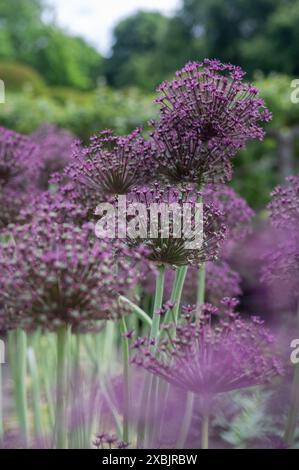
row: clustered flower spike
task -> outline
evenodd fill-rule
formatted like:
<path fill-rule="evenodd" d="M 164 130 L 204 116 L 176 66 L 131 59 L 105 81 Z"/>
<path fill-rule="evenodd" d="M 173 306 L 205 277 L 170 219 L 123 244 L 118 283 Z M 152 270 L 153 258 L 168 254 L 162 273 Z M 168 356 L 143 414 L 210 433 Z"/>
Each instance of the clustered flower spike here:
<path fill-rule="evenodd" d="M 204 305 L 201 312 L 202 318 L 192 321 L 198 314 L 196 309 L 193 316 L 188 313 L 191 319 L 184 324 L 177 327 L 176 338 L 161 341 L 154 353 L 146 341 L 142 344 L 138 339 L 131 347 L 137 351 L 132 362 L 186 392 L 192 392 L 210 400 L 215 394 L 268 383 L 275 377 L 283 373 L 281 362 L 275 352 L 273 338 L 260 319 L 254 316 L 248 321 L 242 320 L 238 314 L 233 312 L 236 302 L 226 300 L 225 311 L 215 326 L 212 326 L 212 317 L 219 315 L 220 311 L 216 308 L 209 305 Z"/>
<path fill-rule="evenodd" d="M 160 96 L 156 101 L 160 106 L 160 119 L 154 126 L 153 138 L 156 143 L 157 149 L 156 162 L 161 172 L 177 182 L 195 182 L 200 185 L 204 183 L 225 182 L 231 178 L 231 159 L 248 140 L 263 138 L 264 132 L 258 123 L 270 120 L 271 115 L 258 95 L 258 90 L 254 87 L 243 82 L 244 74 L 241 69 L 230 64 L 223 64 L 219 61 L 207 59 L 200 63 L 189 63 L 182 70 L 177 72 L 177 78 L 170 82 L 164 82 L 159 88 Z"/>
<path fill-rule="evenodd" d="M 39 162 L 40 168 L 37 183 L 40 190 L 47 190 L 49 186 L 50 175 L 57 172 L 62 172 L 72 159 L 73 150 L 76 140 L 74 135 L 67 130 L 61 129 L 54 125 L 48 124 L 44 124 L 31 135 L 31 137 L 38 147 L 34 155 L 36 161 Z"/>
<path fill-rule="evenodd" d="M 152 177 L 152 173 L 150 164 L 152 152 L 150 143 L 144 140 L 141 136 L 141 130 L 137 129 L 127 136 L 116 136 L 109 130 L 104 131 L 91 138 L 90 145 L 86 148 L 80 149 L 74 157 L 74 162 L 67 168 L 66 173 L 70 178 L 87 189 L 98 197 L 102 197 L 106 195 L 125 194 L 129 192 L 131 188 L 144 183 Z"/>
<path fill-rule="evenodd" d="M 116 318 L 122 313 L 117 301 L 118 294 L 125 293 L 137 282 L 134 270 L 124 257 L 118 256 L 116 265 L 114 246 L 102 240 L 95 239 L 93 225 L 89 224 L 79 227 L 66 223 L 57 223 L 53 220 L 51 224 L 43 223 L 20 225 L 11 228 L 14 244 L 0 245 L 0 304 L 4 305 L 6 314 L 10 325 L 30 329 L 40 326 L 45 329 L 54 330 L 62 325 L 69 325 L 75 330 L 88 329 L 99 320 Z"/>
<path fill-rule="evenodd" d="M 128 203 L 134 208 L 134 213 L 127 215 L 128 221 L 127 241 L 130 247 L 142 245 L 148 250 L 147 256 L 149 260 L 159 264 L 165 264 L 177 266 L 188 265 L 198 265 L 206 261 L 217 259 L 218 251 L 226 233 L 225 227 L 221 222 L 221 212 L 211 204 L 204 204 L 202 222 L 197 220 L 197 202 L 202 193 L 195 192 L 193 187 L 190 189 L 186 188 L 179 190 L 170 186 L 160 189 L 158 183 L 153 186 L 135 189 L 127 196 Z M 190 210 L 190 220 L 183 214 L 187 205 Z M 202 232 L 202 243 L 197 243 L 195 236 Z M 190 247 L 189 242 L 195 242 Z"/>

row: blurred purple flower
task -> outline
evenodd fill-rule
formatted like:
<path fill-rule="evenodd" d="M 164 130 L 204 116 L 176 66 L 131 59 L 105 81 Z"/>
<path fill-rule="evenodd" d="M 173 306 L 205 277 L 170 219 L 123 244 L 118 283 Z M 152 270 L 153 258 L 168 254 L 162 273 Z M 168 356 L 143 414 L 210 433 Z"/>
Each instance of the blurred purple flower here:
<path fill-rule="evenodd" d="M 71 161 L 76 140 L 75 136 L 70 132 L 64 129 L 61 129 L 54 125 L 48 124 L 44 124 L 31 135 L 32 140 L 36 143 L 38 147 L 36 152 L 34 155 L 36 161 L 40 165 L 37 184 L 40 189 L 44 190 L 48 189 L 50 174 L 58 172 L 62 172 L 67 165 Z"/>
<path fill-rule="evenodd" d="M 252 317 L 249 321 L 242 320 L 238 314 L 233 312 L 231 306 L 225 309 L 224 316 L 216 323 L 211 319 L 215 314 L 215 308 L 212 314 L 209 307 L 204 305 L 201 310 L 201 320 L 196 320 L 198 314 L 195 310 L 195 321 L 177 327 L 175 339 L 162 341 L 155 354 L 147 344 L 139 346 L 133 362 L 186 392 L 192 392 L 210 400 L 216 394 L 267 383 L 283 372 L 282 364 L 275 351 L 274 338 L 264 326 L 262 321 L 256 317 Z"/>

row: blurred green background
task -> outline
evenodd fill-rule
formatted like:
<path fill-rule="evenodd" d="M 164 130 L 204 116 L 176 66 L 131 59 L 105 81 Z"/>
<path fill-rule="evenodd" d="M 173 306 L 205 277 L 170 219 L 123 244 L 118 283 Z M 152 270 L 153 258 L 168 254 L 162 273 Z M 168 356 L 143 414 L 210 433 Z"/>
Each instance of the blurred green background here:
<path fill-rule="evenodd" d="M 155 88 L 160 82 L 173 76 L 175 71 L 191 60 L 200 60 L 205 57 L 216 58 L 242 66 L 247 72 L 248 80 L 256 82 L 273 115 L 273 121 L 267 125 L 267 137 L 263 143 L 253 143 L 235 159 L 236 174 L 232 184 L 248 201 L 254 208 L 261 208 L 268 200 L 270 190 L 287 175 L 298 172 L 299 132 L 299 103 L 291 103 L 292 81 L 299 76 L 299 0 L 181 0 L 180 8 L 170 18 L 156 12 L 139 11 L 119 22 L 113 32 L 113 46 L 109 57 L 104 57 L 83 39 L 69 34 L 59 27 L 53 18 L 45 20 L 48 7 L 43 0 L 0 0 L 0 79 L 4 81 L 6 88 L 6 102 L 0 105 L 0 125 L 30 134 L 44 122 L 50 122 L 71 130 L 85 141 L 96 130 L 113 127 L 118 133 L 125 133 L 140 125 L 146 128 L 148 120 L 155 117 L 157 111 L 153 101 Z"/>

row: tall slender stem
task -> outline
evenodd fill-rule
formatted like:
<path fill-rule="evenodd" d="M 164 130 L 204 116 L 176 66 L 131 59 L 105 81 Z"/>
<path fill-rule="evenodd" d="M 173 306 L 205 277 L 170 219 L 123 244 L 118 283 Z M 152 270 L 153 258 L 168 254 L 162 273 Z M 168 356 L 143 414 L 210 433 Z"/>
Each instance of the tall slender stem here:
<path fill-rule="evenodd" d="M 288 416 L 285 434 L 284 437 L 285 442 L 291 447 L 294 443 L 294 438 L 296 427 L 299 411 L 299 363 L 295 365 L 294 376 L 292 387 L 291 398 L 291 404 Z"/>
<path fill-rule="evenodd" d="M 294 439 L 299 412 L 299 363 L 294 366 L 294 374 L 292 386 L 291 397 L 291 403 L 287 420 L 286 430 L 284 435 L 284 439 L 286 443 L 290 446 L 294 445 Z M 298 300 L 297 313 L 297 320 L 299 320 L 299 302 Z"/>
<path fill-rule="evenodd" d="M 205 300 L 205 263 L 202 263 L 199 268 L 198 271 L 198 279 L 197 298 L 197 304 L 198 306 L 203 304 Z"/>
<path fill-rule="evenodd" d="M 183 421 L 180 434 L 177 445 L 178 450 L 179 449 L 183 449 L 185 445 L 187 439 L 191 424 L 193 412 L 194 400 L 194 394 L 190 391 L 187 396 L 186 403 L 186 407 L 183 419 Z"/>
<path fill-rule="evenodd" d="M 209 447 L 209 413 L 205 413 L 203 416 L 202 426 L 201 435 L 201 448 L 204 449 L 208 449 Z"/>
<path fill-rule="evenodd" d="M 38 439 L 40 439 L 42 435 L 42 426 L 41 405 L 40 386 L 39 381 L 39 377 L 36 360 L 35 353 L 33 347 L 28 348 L 28 362 L 32 383 L 32 395 L 33 401 L 32 399 L 33 404 L 34 426 L 36 437 Z"/>
<path fill-rule="evenodd" d="M 124 403 L 123 426 L 123 438 L 124 442 L 129 442 L 129 420 L 130 398 L 130 388 L 129 365 L 129 344 L 127 336 L 126 337 L 127 329 L 126 322 L 123 316 L 120 321 L 120 328 L 122 336 L 123 359 L 124 393 Z"/>
<path fill-rule="evenodd" d="M 27 447 L 28 441 L 28 406 L 27 401 L 26 382 L 27 370 L 26 366 L 27 360 L 27 336 L 25 331 L 18 329 L 16 332 L 16 357 L 17 361 L 16 365 L 15 376 L 16 398 L 17 414 L 21 431 L 26 445 Z"/>
<path fill-rule="evenodd" d="M 156 339 L 158 335 L 160 326 L 160 316 L 155 313 L 161 308 L 163 301 L 164 286 L 165 272 L 165 265 L 160 265 L 159 268 L 158 274 L 156 280 L 155 298 L 154 302 L 153 315 L 150 337 Z"/>
<path fill-rule="evenodd" d="M 67 437 L 66 414 L 66 401 L 67 379 L 67 344 L 68 332 L 66 326 L 61 326 L 57 332 L 57 379 L 56 402 L 56 447 L 59 449 L 63 449 L 67 448 Z"/>
<path fill-rule="evenodd" d="M 3 397 L 4 391 L 3 382 L 2 369 L 3 365 L 1 361 L 1 356 L 0 359 L 0 444 L 3 439 L 4 435 L 4 427 L 3 408 L 3 401 L 4 401 Z"/>
<path fill-rule="evenodd" d="M 177 323 L 180 306 L 181 298 L 186 277 L 188 269 L 188 266 L 182 266 L 176 268 L 176 274 L 173 286 L 171 297 L 171 302 L 175 304 L 174 308 L 166 313 L 164 321 L 166 324 L 173 320 L 175 324 Z"/>

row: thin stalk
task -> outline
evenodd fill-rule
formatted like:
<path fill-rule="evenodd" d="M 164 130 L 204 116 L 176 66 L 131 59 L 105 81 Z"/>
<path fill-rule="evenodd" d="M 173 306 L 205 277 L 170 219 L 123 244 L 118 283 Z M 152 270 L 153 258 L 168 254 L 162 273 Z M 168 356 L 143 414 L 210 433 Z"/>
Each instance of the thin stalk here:
<path fill-rule="evenodd" d="M 34 426 L 35 434 L 37 439 L 40 439 L 42 435 L 42 425 L 41 404 L 41 400 L 39 378 L 35 354 L 33 347 L 29 347 L 27 355 L 28 357 L 28 361 L 29 371 L 31 376 L 32 382 L 32 394 Z"/>
<path fill-rule="evenodd" d="M 152 327 L 151 325 L 150 338 L 156 339 L 158 336 L 160 325 L 160 316 L 155 313 L 162 307 L 163 299 L 164 288 L 165 270 L 165 266 L 160 264 L 158 274 L 156 280 L 155 296 L 153 312 Z"/>
<path fill-rule="evenodd" d="M 287 420 L 286 428 L 285 432 L 284 437 L 285 442 L 291 447 L 294 443 L 295 434 L 299 411 L 299 363 L 294 366 L 294 374 L 292 387 L 291 394 L 291 403 Z M 299 302 L 298 300 L 297 311 L 297 320 L 299 320 Z"/>
<path fill-rule="evenodd" d="M 63 449 L 67 448 L 67 437 L 66 414 L 66 400 L 67 378 L 67 345 L 68 333 L 66 325 L 59 328 L 57 335 L 57 379 L 56 402 L 56 421 L 55 425 L 56 431 L 56 447 L 59 449 Z"/>
<path fill-rule="evenodd" d="M 197 305 L 199 306 L 203 304 L 205 300 L 205 263 L 202 263 L 199 268 L 198 271 L 198 277 L 197 296 Z"/>
<path fill-rule="evenodd" d="M 295 365 L 294 376 L 292 387 L 291 398 L 291 404 L 288 416 L 285 434 L 284 437 L 285 442 L 291 447 L 294 443 L 294 439 L 296 427 L 299 411 L 299 363 Z"/>
<path fill-rule="evenodd" d="M 119 299 L 121 301 L 128 304 L 132 310 L 137 316 L 139 318 L 145 323 L 149 326 L 152 327 L 152 320 L 147 314 L 147 313 L 138 306 L 132 302 L 127 298 L 124 296 L 120 296 Z"/>
<path fill-rule="evenodd" d="M 17 414 L 20 427 L 26 447 L 28 443 L 28 406 L 27 401 L 26 382 L 26 378 L 27 340 L 27 336 L 25 331 L 18 329 L 16 332 L 16 359 L 15 382 L 15 386 Z"/>
<path fill-rule="evenodd" d="M 150 338 L 156 340 L 158 339 L 160 326 L 160 316 L 156 312 L 162 307 L 164 290 L 165 272 L 165 265 L 160 265 L 156 279 L 155 296 L 154 300 L 153 315 L 152 325 L 150 333 Z M 144 397 L 146 397 L 143 401 L 143 403 L 146 403 L 146 422 L 148 422 L 153 409 L 155 411 L 155 404 L 156 396 L 155 391 L 157 383 L 150 375 L 148 382 L 148 386 L 144 390 Z M 146 447 L 151 440 L 153 430 L 148 427 L 144 431 L 144 441 Z M 152 348 L 155 349 L 156 345 Z"/>
<path fill-rule="evenodd" d="M 192 420 L 193 413 L 194 399 L 194 394 L 190 392 L 189 392 L 187 396 L 186 403 L 186 407 L 183 419 L 183 421 L 180 434 L 176 448 L 179 449 L 184 449 L 189 432 Z"/>
<path fill-rule="evenodd" d="M 203 416 L 202 426 L 201 433 L 201 448 L 204 449 L 208 449 L 209 447 L 209 413 L 205 413 Z"/>
<path fill-rule="evenodd" d="M 188 266 L 182 266 L 176 268 L 176 274 L 171 295 L 171 302 L 175 304 L 174 308 L 166 313 L 164 321 L 165 324 L 169 323 L 172 319 L 175 324 L 176 324 L 178 320 L 178 316 L 180 307 L 181 298 L 186 277 L 188 268 Z"/>
<path fill-rule="evenodd" d="M 129 419 L 130 397 L 130 388 L 129 365 L 129 359 L 130 361 L 129 352 L 129 344 L 128 339 L 126 335 L 127 333 L 127 329 L 126 322 L 123 316 L 120 321 L 120 329 L 122 336 L 123 361 L 124 393 L 124 403 L 123 426 L 123 441 L 129 443 Z"/>
<path fill-rule="evenodd" d="M 4 395 L 3 383 L 2 368 L 3 366 L 0 360 L 0 444 L 3 439 L 4 435 L 4 427 L 3 408 L 3 393 Z"/>

